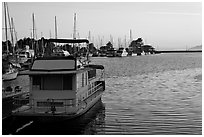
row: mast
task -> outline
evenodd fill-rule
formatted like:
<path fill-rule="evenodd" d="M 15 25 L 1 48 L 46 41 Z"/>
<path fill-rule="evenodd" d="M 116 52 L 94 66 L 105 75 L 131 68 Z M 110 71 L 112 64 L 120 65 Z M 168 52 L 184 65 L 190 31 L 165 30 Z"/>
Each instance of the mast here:
<path fill-rule="evenodd" d="M 74 28 L 73 32 L 74 30 L 73 35 L 73 39 L 76 39 L 76 13 L 74 13 Z M 74 42 L 73 44 L 74 56 L 77 52 L 76 45 Z"/>
<path fill-rule="evenodd" d="M 91 40 L 91 32 L 89 30 L 89 33 L 88 38 L 90 42 Z"/>
<path fill-rule="evenodd" d="M 57 24 L 56 15 L 55 18 L 55 39 L 57 39 Z"/>
<path fill-rule="evenodd" d="M 74 28 L 73 39 L 76 39 L 76 13 L 74 13 Z"/>
<path fill-rule="evenodd" d="M 33 26 L 32 24 L 33 29 L 32 27 L 33 34 L 32 39 L 33 37 L 32 44 L 32 49 L 34 49 L 34 39 L 35 35 L 34 32 L 35 34 L 34 30 L 35 26 L 34 28 L 34 13 L 32 13 L 32 22 Z"/>
<path fill-rule="evenodd" d="M 17 37 L 17 33 L 15 29 L 15 24 L 14 26 L 13 18 L 11 18 L 11 21 L 14 33 L 16 42 L 16 46 L 17 46 L 16 48 L 18 49 L 18 44 L 17 40 L 18 41 Z"/>
<path fill-rule="evenodd" d="M 12 27 L 9 13 L 8 4 L 6 3 L 7 14 L 8 16 L 9 26 L 11 38 L 11 44 L 13 51 L 14 54 L 14 45 L 13 32 L 13 27 Z"/>
<path fill-rule="evenodd" d="M 125 49 L 126 47 L 126 34 L 125 36 Z"/>
<path fill-rule="evenodd" d="M 51 38 L 52 37 L 51 30 L 49 31 L 50 37 Z"/>
<path fill-rule="evenodd" d="M 13 48 L 13 54 L 15 54 L 15 50 L 14 47 L 15 47 L 14 44 L 15 46 L 14 41 L 13 35 L 15 32 L 14 31 L 14 27 L 13 18 L 11 18 L 11 27 L 12 25 L 11 30 L 11 34 L 12 32 L 11 36 Z"/>
<path fill-rule="evenodd" d="M 9 52 L 9 50 L 8 47 L 9 49 L 8 44 L 8 40 L 7 27 L 7 18 L 6 14 L 7 16 L 6 6 L 6 2 L 4 2 L 4 6 L 5 20 L 5 32 L 6 42 L 6 46 L 7 50 L 6 48 L 7 52 L 8 55 Z"/>
<path fill-rule="evenodd" d="M 121 40 L 122 39 L 118 38 L 118 47 L 121 48 Z"/>
<path fill-rule="evenodd" d="M 130 42 L 129 45 L 132 41 L 132 30 L 130 28 Z"/>
<path fill-rule="evenodd" d="M 113 43 L 113 38 L 111 34 L 110 36 L 110 41 L 112 45 Z"/>

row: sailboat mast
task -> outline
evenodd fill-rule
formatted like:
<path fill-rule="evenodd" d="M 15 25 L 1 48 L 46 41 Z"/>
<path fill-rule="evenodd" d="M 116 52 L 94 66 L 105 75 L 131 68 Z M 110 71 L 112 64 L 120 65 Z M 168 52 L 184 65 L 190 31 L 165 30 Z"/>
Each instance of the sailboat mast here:
<path fill-rule="evenodd" d="M 6 6 L 8 18 L 9 26 L 11 38 L 11 44 L 13 51 L 14 54 L 14 45 L 13 32 L 13 27 L 12 27 L 9 13 L 8 4 L 6 2 Z"/>
<path fill-rule="evenodd" d="M 17 33 L 15 29 L 15 26 L 13 20 L 13 18 L 11 18 L 12 23 L 11 21 L 13 29 L 16 42 L 16 47 L 17 45 L 16 49 L 18 49 L 18 44 L 17 40 L 18 42 Z"/>
<path fill-rule="evenodd" d="M 34 39 L 35 35 L 34 32 L 35 34 L 34 29 L 34 12 L 32 15 L 32 22 L 33 26 L 32 24 L 33 30 L 32 28 L 33 33 L 33 37 L 32 35 L 33 38 L 32 47 L 33 50 L 34 48 Z"/>
<path fill-rule="evenodd" d="M 55 15 L 55 39 L 57 39 L 57 20 Z"/>
<path fill-rule="evenodd" d="M 7 50 L 6 48 L 7 52 L 8 55 L 9 52 L 9 50 L 8 47 L 9 49 L 8 44 L 8 40 L 7 27 L 7 18 L 6 14 L 7 16 L 6 6 L 6 2 L 4 2 L 4 6 L 5 20 L 5 34 L 6 42 L 6 46 Z"/>
<path fill-rule="evenodd" d="M 125 36 L 125 49 L 126 47 L 126 34 Z"/>
<path fill-rule="evenodd" d="M 121 40 L 122 39 L 118 38 L 118 48 L 121 48 Z"/>
<path fill-rule="evenodd" d="M 74 13 L 74 28 L 73 32 L 74 30 L 73 35 L 73 39 L 76 39 L 76 13 Z M 77 49 L 75 43 L 73 43 L 74 54 L 78 53 L 77 52 Z"/>
<path fill-rule="evenodd" d="M 74 28 L 73 39 L 76 39 L 76 13 L 74 13 Z"/>
<path fill-rule="evenodd" d="M 91 32 L 89 30 L 88 38 L 90 42 L 91 40 Z"/>
<path fill-rule="evenodd" d="M 130 28 L 130 40 L 129 45 L 132 41 L 132 30 Z"/>
<path fill-rule="evenodd" d="M 11 26 L 11 31 L 12 35 L 11 33 L 12 41 L 13 45 L 12 43 L 13 46 L 13 54 L 15 54 L 15 49 L 14 48 L 15 48 L 14 44 L 15 46 L 14 41 L 13 34 L 15 33 L 14 30 L 14 24 L 13 26 L 14 22 L 13 24 L 13 18 L 11 18 L 11 24 L 12 28 Z"/>
<path fill-rule="evenodd" d="M 52 37 L 51 30 L 49 31 L 50 35 L 50 39 Z"/>

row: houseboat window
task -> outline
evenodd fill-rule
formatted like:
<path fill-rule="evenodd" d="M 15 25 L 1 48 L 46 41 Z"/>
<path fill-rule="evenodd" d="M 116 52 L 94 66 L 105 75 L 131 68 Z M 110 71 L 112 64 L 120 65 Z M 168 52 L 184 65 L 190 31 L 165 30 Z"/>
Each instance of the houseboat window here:
<path fill-rule="evenodd" d="M 51 75 L 53 76 L 44 76 L 43 79 L 43 88 L 42 86 L 43 89 L 41 90 L 62 90 L 62 77 L 58 75 L 53 75 L 55 76 Z"/>
<path fill-rule="evenodd" d="M 88 72 L 88 77 L 89 79 L 95 77 L 96 77 L 96 69 L 94 69 L 89 71 Z"/>
<path fill-rule="evenodd" d="M 39 88 L 40 90 L 41 84 L 41 77 L 39 76 L 32 76 L 32 83 L 35 88 L 36 88 L 36 85 L 38 89 Z"/>
<path fill-rule="evenodd" d="M 63 78 L 63 90 L 72 90 L 72 75 L 64 75 Z"/>
<path fill-rule="evenodd" d="M 84 73 L 82 73 L 82 87 L 84 87 Z"/>
<path fill-rule="evenodd" d="M 85 73 L 85 85 L 89 84 L 86 82 L 88 82 L 87 79 L 87 73 Z"/>

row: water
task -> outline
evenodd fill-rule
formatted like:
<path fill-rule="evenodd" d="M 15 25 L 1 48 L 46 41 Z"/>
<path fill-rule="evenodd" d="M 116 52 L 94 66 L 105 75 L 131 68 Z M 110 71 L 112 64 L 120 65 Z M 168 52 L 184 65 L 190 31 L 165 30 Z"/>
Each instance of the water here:
<path fill-rule="evenodd" d="M 9 126 L 10 121 L 8 122 L 3 122 L 4 134 L 62 134 L 103 134 L 107 135 L 114 134 L 114 135 L 133 134 L 137 135 L 146 134 L 150 135 L 157 134 L 157 135 L 164 134 L 172 135 L 179 134 L 190 134 L 188 135 L 202 134 L 202 54 L 198 53 L 188 54 L 168 54 L 154 55 L 135 57 L 113 58 L 92 58 L 92 62 L 96 64 L 101 64 L 105 66 L 106 72 L 106 89 L 102 97 L 102 101 L 92 108 L 88 113 L 76 120 L 70 121 L 65 121 L 62 123 L 52 125 L 44 123 L 44 124 L 33 121 L 27 121 L 24 123 L 13 125 Z M 24 76 L 22 79 L 26 79 Z"/>

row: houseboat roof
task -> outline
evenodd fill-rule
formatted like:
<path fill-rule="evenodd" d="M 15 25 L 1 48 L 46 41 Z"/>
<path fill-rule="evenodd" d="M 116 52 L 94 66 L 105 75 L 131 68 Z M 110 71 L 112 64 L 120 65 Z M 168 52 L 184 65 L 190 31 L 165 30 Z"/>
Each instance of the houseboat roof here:
<path fill-rule="evenodd" d="M 52 71 L 46 71 L 42 70 L 44 71 L 34 70 L 31 71 L 31 70 L 22 71 L 18 74 L 21 75 L 49 75 L 51 74 L 54 75 L 52 74 L 56 75 L 54 74 L 58 75 L 63 74 L 61 75 L 68 74 L 73 74 L 82 73 L 82 72 L 91 70 L 93 68 L 84 68 L 77 70 L 73 70 L 69 71 L 71 70 L 66 70 Z"/>
<path fill-rule="evenodd" d="M 64 43 L 88 43 L 90 42 L 86 39 L 48 39 L 49 42 L 53 42 Z"/>
<path fill-rule="evenodd" d="M 73 56 L 69 56 L 67 57 L 45 57 L 39 58 L 34 61 L 32 66 L 30 70 L 31 71 L 59 71 L 64 70 L 62 71 L 72 70 L 76 70 L 76 58 L 72 57 Z"/>
<path fill-rule="evenodd" d="M 76 74 L 77 72 L 77 70 L 69 71 L 35 71 L 25 70 L 27 71 L 23 71 L 18 74 L 21 75 L 42 75 L 57 74 L 57 75 L 60 74 Z"/>

